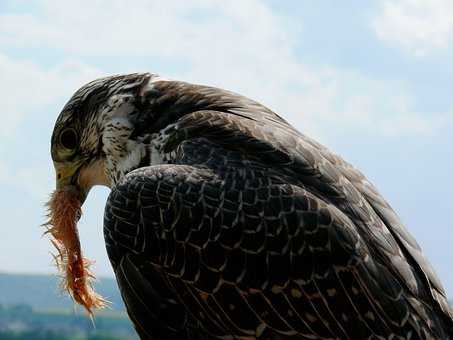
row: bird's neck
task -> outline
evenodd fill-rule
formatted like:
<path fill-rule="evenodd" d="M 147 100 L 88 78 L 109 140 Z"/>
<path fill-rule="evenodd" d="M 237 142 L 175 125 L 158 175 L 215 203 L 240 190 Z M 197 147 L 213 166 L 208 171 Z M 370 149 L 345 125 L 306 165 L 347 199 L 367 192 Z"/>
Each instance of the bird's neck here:
<path fill-rule="evenodd" d="M 156 133 L 148 134 L 132 139 L 123 140 L 121 144 L 118 138 L 110 142 L 119 144 L 111 145 L 107 148 L 111 151 L 106 154 L 106 173 L 112 187 L 116 185 L 125 175 L 134 170 L 143 167 L 162 164 L 167 164 L 172 162 L 174 156 L 174 152 L 167 153 L 162 150 L 168 136 L 166 128 Z"/>

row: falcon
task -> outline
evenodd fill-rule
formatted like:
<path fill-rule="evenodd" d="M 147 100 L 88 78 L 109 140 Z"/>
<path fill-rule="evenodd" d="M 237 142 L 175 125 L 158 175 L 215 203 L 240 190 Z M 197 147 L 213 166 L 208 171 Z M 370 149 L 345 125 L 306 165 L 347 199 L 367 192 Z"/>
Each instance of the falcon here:
<path fill-rule="evenodd" d="M 410 235 L 396 214 L 371 183 L 355 168 L 314 140 L 300 133 L 280 116 L 264 106 L 241 95 L 217 88 L 164 79 L 150 72 L 106 77 L 89 83 L 78 90 L 64 107 L 56 122 L 51 141 L 51 152 L 57 176 L 57 188 L 76 188 L 78 199 L 82 204 L 93 185 L 103 185 L 112 189 L 105 206 L 104 225 L 105 245 L 129 316 L 141 339 L 453 339 L 453 320 L 444 289 L 414 238 Z"/>

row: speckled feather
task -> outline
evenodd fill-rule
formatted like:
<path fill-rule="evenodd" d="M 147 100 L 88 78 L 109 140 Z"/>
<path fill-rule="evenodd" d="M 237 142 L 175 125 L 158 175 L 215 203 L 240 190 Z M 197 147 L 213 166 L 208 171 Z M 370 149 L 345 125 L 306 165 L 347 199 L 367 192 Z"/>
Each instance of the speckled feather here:
<path fill-rule="evenodd" d="M 111 176 L 117 183 L 109 197 L 105 212 L 104 230 L 107 249 L 129 314 L 142 338 L 150 339 L 447 339 L 452 336 L 453 323 L 443 288 L 420 249 L 391 208 L 360 172 L 324 147 L 298 132 L 283 119 L 265 107 L 249 99 L 224 90 L 174 81 L 158 81 L 143 90 L 134 105 L 136 110 L 128 138 L 135 141 L 158 135 L 160 141 L 153 146 L 162 156 L 162 164 L 148 163 L 124 176 Z"/>

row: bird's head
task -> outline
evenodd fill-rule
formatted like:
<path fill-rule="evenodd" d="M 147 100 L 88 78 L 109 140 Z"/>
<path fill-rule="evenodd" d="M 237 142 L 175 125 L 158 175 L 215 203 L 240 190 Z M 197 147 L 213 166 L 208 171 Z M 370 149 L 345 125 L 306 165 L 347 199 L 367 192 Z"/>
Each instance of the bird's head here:
<path fill-rule="evenodd" d="M 55 124 L 51 142 L 51 153 L 56 171 L 56 182 L 57 190 L 70 186 L 75 186 L 80 193 L 79 198 L 83 202 L 91 188 L 95 185 L 103 185 L 111 187 L 126 173 L 138 167 L 144 157 L 148 157 L 145 138 L 150 138 L 145 135 L 135 135 L 144 110 L 143 103 L 145 93 L 152 91 L 152 83 L 158 77 L 148 73 L 142 73 L 108 77 L 96 80 L 87 84 L 78 90 L 64 107 Z"/>

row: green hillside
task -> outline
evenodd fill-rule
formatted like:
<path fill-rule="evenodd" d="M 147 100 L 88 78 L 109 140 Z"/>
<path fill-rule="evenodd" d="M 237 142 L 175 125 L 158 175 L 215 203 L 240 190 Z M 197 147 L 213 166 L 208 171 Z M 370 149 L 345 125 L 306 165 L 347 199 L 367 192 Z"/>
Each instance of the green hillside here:
<path fill-rule="evenodd" d="M 73 306 L 75 305 L 66 294 L 61 293 L 57 287 L 59 281 L 56 277 L 49 275 L 10 274 L 0 273 L 0 338 L 4 340 L 61 340 L 134 340 L 138 339 L 125 312 L 116 283 L 113 279 L 101 279 L 96 284 L 96 290 L 112 302 L 111 308 L 96 312 L 93 323 L 82 308 Z"/>
<path fill-rule="evenodd" d="M 58 287 L 59 280 L 56 276 L 48 275 L 22 274 L 14 274 L 0 273 L 0 292 L 3 292 L 0 296 L 0 304 L 5 305 L 9 305 L 26 304 L 32 307 L 41 309 L 66 308 L 73 309 L 74 304 L 65 292 L 61 292 Z M 109 278 L 101 278 L 95 283 L 95 287 L 98 292 L 112 303 L 111 308 L 114 310 L 124 310 L 124 306 L 121 299 L 115 279 Z"/>

